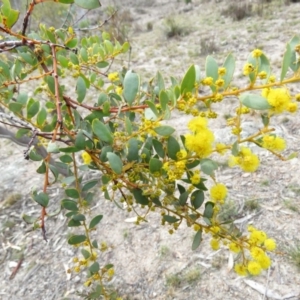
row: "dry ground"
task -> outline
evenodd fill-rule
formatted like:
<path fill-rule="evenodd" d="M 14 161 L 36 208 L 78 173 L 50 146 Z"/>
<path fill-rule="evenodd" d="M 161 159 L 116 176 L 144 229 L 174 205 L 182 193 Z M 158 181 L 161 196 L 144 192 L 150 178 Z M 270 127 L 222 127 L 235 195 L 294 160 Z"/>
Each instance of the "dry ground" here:
<path fill-rule="evenodd" d="M 280 253 L 272 256 L 274 262 L 269 271 L 256 278 L 240 278 L 230 270 L 230 254 L 225 248 L 213 253 L 206 240 L 194 253 L 191 248 L 193 232 L 184 226 L 173 235 L 169 235 L 166 228 L 160 226 L 159 215 L 151 215 L 147 223 L 136 227 L 131 221 L 132 216 L 103 199 L 100 192 L 93 211 L 105 215 L 96 234 L 99 241 L 106 241 L 112 247 L 103 257 L 103 261 L 114 263 L 116 274 L 111 286 L 125 299 L 166 299 L 189 300 L 206 299 L 211 300 L 252 299 L 300 299 L 300 273 L 287 255 L 286 248 L 299 240 L 300 218 L 300 180 L 298 173 L 300 162 L 298 158 L 285 162 L 278 161 L 271 155 L 260 153 L 264 161 L 257 173 L 251 175 L 223 166 L 217 173 L 218 180 L 225 183 L 230 190 L 225 213 L 239 219 L 238 225 L 244 228 L 247 220 L 277 239 Z M 274 73 L 278 75 L 285 44 L 294 34 L 299 34 L 299 16 L 300 4 L 286 5 L 277 0 L 263 6 L 262 16 L 254 14 L 238 22 L 221 14 L 230 1 L 205 1 L 195 0 L 188 6 L 182 1 L 141 1 L 121 1 L 123 9 L 129 8 L 132 18 L 132 28 L 129 35 L 132 46 L 131 68 L 142 72 L 144 78 L 150 78 L 159 69 L 166 75 L 182 76 L 190 64 L 197 63 L 204 69 L 205 56 L 200 53 L 212 52 L 221 64 L 229 52 L 233 52 L 237 59 L 235 76 L 237 85 L 243 85 L 242 66 L 251 50 L 258 47 L 263 49 L 272 62 Z M 66 271 L 71 265 L 77 251 L 67 245 L 66 238 L 69 233 L 62 214 L 47 221 L 49 243 L 44 242 L 39 231 L 32 231 L 21 219 L 22 213 L 35 214 L 39 209 L 30 198 L 31 187 L 42 187 L 42 178 L 35 175 L 36 165 L 23 159 L 22 148 L 0 139 L 0 223 L 0 261 L 2 270 L 0 274 L 0 299 L 23 300 L 40 299 L 79 299 L 75 292 L 83 289 L 79 275 L 68 276 Z M 278 118 L 274 124 L 287 140 L 289 149 L 285 154 L 300 150 L 299 114 Z M 167 38 L 166 18 L 172 17 L 185 31 L 182 37 Z M 211 126 L 221 129 L 225 123 L 224 117 L 234 107 L 234 103 L 226 102 L 219 109 L 222 117 Z M 181 132 L 185 132 L 187 118 L 177 114 L 171 122 Z M 52 210 L 57 209 L 60 191 L 58 187 L 52 187 Z M 13 279 L 8 279 L 23 254 L 24 258 L 20 269 Z M 247 120 L 251 125 L 260 118 L 254 115 Z M 262 6 L 255 6 L 255 10 L 262 10 Z M 104 6 L 110 1 L 101 1 Z"/>

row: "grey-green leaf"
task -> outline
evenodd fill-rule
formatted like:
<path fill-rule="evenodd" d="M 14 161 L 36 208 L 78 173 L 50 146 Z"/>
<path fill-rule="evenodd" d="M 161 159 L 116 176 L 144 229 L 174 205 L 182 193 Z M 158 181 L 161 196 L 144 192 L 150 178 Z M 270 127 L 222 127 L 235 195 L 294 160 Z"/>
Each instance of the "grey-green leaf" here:
<path fill-rule="evenodd" d="M 68 240 L 68 242 L 70 245 L 74 245 L 79 244 L 85 241 L 87 240 L 85 239 L 87 239 L 85 235 L 75 235 L 71 236 Z"/>
<path fill-rule="evenodd" d="M 83 79 L 80 75 L 77 80 L 76 90 L 77 96 L 78 94 L 77 99 L 77 101 L 80 103 L 82 103 L 86 95 L 86 84 L 84 79 Z"/>
<path fill-rule="evenodd" d="M 140 84 L 140 80 L 138 75 L 130 70 L 128 70 L 124 78 L 123 86 L 124 86 L 123 94 L 124 98 L 129 105 L 131 106 L 138 92 Z"/>
<path fill-rule="evenodd" d="M 155 128 L 154 127 L 154 131 L 159 135 L 164 136 L 170 136 L 173 132 L 174 134 L 175 129 L 173 127 L 166 125 L 162 125 L 164 126 L 159 126 Z"/>
<path fill-rule="evenodd" d="M 77 199 L 79 198 L 79 193 L 76 189 L 72 188 L 68 189 L 66 189 L 65 192 L 67 196 L 72 198 Z"/>
<path fill-rule="evenodd" d="M 189 92 L 192 92 L 195 87 L 196 74 L 195 67 L 193 64 L 188 70 L 185 75 L 181 83 L 181 90 L 180 88 L 181 95 L 183 95 Z"/>
<path fill-rule="evenodd" d="M 101 6 L 100 0 L 74 0 L 75 4 L 85 9 L 93 9 L 97 8 Z"/>
<path fill-rule="evenodd" d="M 218 164 L 214 161 L 210 159 L 202 159 L 200 162 L 201 167 L 201 171 L 210 176 L 213 175 L 214 171 L 218 168 Z"/>
<path fill-rule="evenodd" d="M 201 230 L 197 231 L 197 232 L 194 238 L 192 245 L 192 250 L 196 250 L 199 246 L 202 240 L 202 230 Z"/>
<path fill-rule="evenodd" d="M 193 192 L 191 196 L 191 203 L 195 209 L 196 209 L 200 208 L 204 201 L 204 192 L 201 190 L 197 190 Z"/>
<path fill-rule="evenodd" d="M 78 211 L 77 201 L 76 203 L 75 201 L 68 199 L 63 199 L 61 202 L 61 206 L 66 209 L 72 211 Z"/>
<path fill-rule="evenodd" d="M 93 228 L 102 220 L 103 216 L 104 215 L 98 215 L 94 217 L 91 221 L 89 225 L 89 229 Z"/>
<path fill-rule="evenodd" d="M 163 218 L 165 221 L 172 224 L 173 223 L 177 223 L 175 222 L 179 221 L 179 219 L 173 216 L 168 215 L 164 215 Z"/>
<path fill-rule="evenodd" d="M 272 108 L 272 106 L 268 103 L 267 99 L 259 95 L 247 93 L 240 96 L 240 100 L 244 106 L 257 110 L 264 110 Z"/>
<path fill-rule="evenodd" d="M 133 188 L 132 193 L 134 195 L 134 199 L 135 198 L 137 203 L 143 205 L 147 205 L 149 202 L 147 197 L 143 195 L 143 191 L 140 189 L 134 189 Z"/>
<path fill-rule="evenodd" d="M 214 203 L 209 201 L 210 202 L 206 202 L 205 205 L 205 209 L 203 215 L 205 217 L 209 219 L 211 219 L 213 215 L 214 211 L 213 212 Z"/>
<path fill-rule="evenodd" d="M 84 150 L 86 145 L 85 141 L 85 137 L 82 130 L 79 130 L 76 137 L 75 142 L 75 146 L 77 149 Z"/>
<path fill-rule="evenodd" d="M 153 146 L 157 154 L 162 158 L 166 157 L 165 156 L 164 147 L 163 149 L 163 144 L 159 141 L 155 139 L 153 139 L 152 144 L 153 142 Z"/>
<path fill-rule="evenodd" d="M 122 173 L 122 168 L 123 166 L 122 161 L 119 156 L 112 152 L 108 152 L 107 155 L 108 160 L 110 165 L 112 169 L 115 173 L 120 174 Z"/>
<path fill-rule="evenodd" d="M 139 143 L 137 139 L 135 138 L 131 138 L 128 142 L 128 152 L 127 157 L 128 161 L 138 161 L 139 157 Z"/>
<path fill-rule="evenodd" d="M 112 134 L 106 125 L 98 120 L 99 119 L 94 119 L 92 123 L 92 127 L 93 131 L 95 134 L 100 140 L 108 143 L 111 144 L 113 143 L 113 136 Z"/>
<path fill-rule="evenodd" d="M 155 158 L 151 158 L 149 164 L 149 169 L 151 173 L 159 172 L 161 170 L 163 163 L 159 159 Z"/>
<path fill-rule="evenodd" d="M 234 73 L 235 67 L 235 60 L 234 56 L 230 53 L 226 58 L 225 62 L 224 62 L 223 66 L 226 70 L 226 72 L 224 76 L 223 75 L 224 82 L 225 80 L 224 89 L 226 89 L 228 87 L 232 79 Z"/>
<path fill-rule="evenodd" d="M 212 77 L 214 82 L 218 79 L 218 65 L 216 61 L 213 57 L 209 55 L 206 59 L 206 63 L 205 68 L 207 78 L 208 77 Z M 214 92 L 217 89 L 213 86 L 211 86 L 212 91 Z"/>
<path fill-rule="evenodd" d="M 49 202 L 49 198 L 48 194 L 44 193 L 45 192 L 41 192 L 38 194 L 34 194 L 33 197 L 35 201 L 43 207 L 47 207 Z"/>
<path fill-rule="evenodd" d="M 292 58 L 292 50 L 290 44 L 287 44 L 286 51 L 285 51 L 282 63 L 282 68 L 281 72 L 280 81 L 283 81 L 288 71 Z"/>
<path fill-rule="evenodd" d="M 38 101 L 33 102 L 28 108 L 27 106 L 27 118 L 30 119 L 34 117 L 38 112 L 40 107 L 40 102 Z"/>
<path fill-rule="evenodd" d="M 171 136 L 168 138 L 167 147 L 169 157 L 173 159 L 173 160 L 177 160 L 177 154 L 180 150 L 180 146 L 177 140 L 172 136 Z"/>

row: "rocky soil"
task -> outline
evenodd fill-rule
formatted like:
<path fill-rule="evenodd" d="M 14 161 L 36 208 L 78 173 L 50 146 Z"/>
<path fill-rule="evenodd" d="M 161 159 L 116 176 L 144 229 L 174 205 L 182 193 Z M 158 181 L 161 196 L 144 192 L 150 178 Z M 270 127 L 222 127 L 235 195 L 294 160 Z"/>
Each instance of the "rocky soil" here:
<path fill-rule="evenodd" d="M 154 214 L 149 217 L 148 222 L 136 227 L 133 222 L 134 215 L 123 211 L 103 198 L 100 192 L 92 212 L 104 214 L 101 225 L 95 234 L 100 241 L 106 241 L 110 247 L 102 258 L 104 263 L 114 263 L 116 274 L 110 285 L 125 299 L 138 300 L 156 299 L 160 300 L 175 299 L 180 300 L 285 299 L 300 300 L 300 274 L 294 262 L 290 259 L 288 249 L 299 241 L 300 217 L 300 179 L 299 175 L 300 161 L 297 157 L 285 162 L 279 161 L 271 154 L 260 151 L 263 163 L 255 174 L 246 174 L 222 164 L 217 173 L 217 179 L 226 184 L 229 190 L 229 196 L 223 213 L 236 219 L 236 225 L 244 229 L 247 223 L 252 223 L 277 239 L 279 252 L 272 256 L 273 264 L 269 270 L 256 278 L 240 278 L 232 270 L 232 256 L 225 247 L 213 252 L 206 239 L 194 253 L 191 246 L 194 233 L 184 225 L 173 235 L 169 235 L 167 228 L 160 227 L 160 216 Z M 167 77 L 171 74 L 181 78 L 191 64 L 197 63 L 203 71 L 206 54 L 212 54 L 221 64 L 230 51 L 236 56 L 235 85 L 243 86 L 242 67 L 250 51 L 258 47 L 267 54 L 272 64 L 274 74 L 278 77 L 285 45 L 294 34 L 299 34 L 299 16 L 300 4 L 287 5 L 280 1 L 263 4 L 252 2 L 252 14 L 238 22 L 225 12 L 233 1 L 206 1 L 194 0 L 188 5 L 182 1 L 168 0 L 145 1 L 102 1 L 103 6 L 117 5 L 131 17 L 130 30 L 127 35 L 132 46 L 130 67 L 142 74 L 144 79 L 149 79 L 159 70 Z M 69 233 L 62 213 L 47 220 L 47 243 L 43 240 L 39 230 L 34 231 L 22 221 L 21 214 L 38 215 L 40 209 L 31 199 L 30 194 L 33 188 L 41 188 L 43 179 L 35 174 L 37 164 L 23 159 L 23 148 L 4 140 L 0 140 L 0 262 L 2 270 L 0 274 L 0 299 L 20 300 L 43 299 L 80 299 L 76 292 L 85 290 L 77 274 L 67 274 L 66 270 L 72 266 L 72 258 L 78 254 L 75 249 L 67 245 L 66 239 Z M 300 144 L 299 113 L 278 117 L 273 124 L 279 134 L 287 140 L 288 148 L 283 155 L 299 151 Z M 229 138 L 228 132 L 224 131 L 225 117 L 236 105 L 233 99 L 224 103 L 217 109 L 222 117 L 210 124 L 217 132 L 219 139 Z M 168 122 L 182 133 L 186 132 L 187 117 L 177 114 Z M 52 186 L 51 191 L 51 211 L 57 211 L 61 194 L 58 186 Z M 258 127 L 260 120 L 258 114 L 247 117 L 245 131 L 250 133 Z M 179 36 L 167 37 L 170 30 L 168 19 L 173 19 L 182 31 Z M 13 271 L 21 261 L 21 267 L 12 279 Z M 292 88 L 295 93 L 300 90 L 298 83 Z"/>

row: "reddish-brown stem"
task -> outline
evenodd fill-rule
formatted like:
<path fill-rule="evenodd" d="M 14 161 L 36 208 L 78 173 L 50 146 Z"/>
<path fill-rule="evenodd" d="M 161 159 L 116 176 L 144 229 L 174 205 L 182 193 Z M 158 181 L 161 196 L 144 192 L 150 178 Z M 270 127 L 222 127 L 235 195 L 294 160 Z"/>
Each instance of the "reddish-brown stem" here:
<path fill-rule="evenodd" d="M 146 105 L 141 105 L 129 107 L 130 106 L 124 106 L 124 107 L 120 109 L 116 107 L 112 107 L 110 110 L 111 113 L 116 113 L 121 112 L 132 111 L 142 109 L 142 110 L 148 108 L 149 106 L 145 104 Z M 101 111 L 104 109 L 101 107 L 96 107 L 80 103 L 68 97 L 69 102 L 70 102 L 78 106 L 83 107 L 91 111 Z"/>
<path fill-rule="evenodd" d="M 11 274 L 9 278 L 11 280 L 14 278 L 21 266 L 23 261 L 24 261 L 24 254 L 22 254 L 20 258 L 18 263 Z"/>
<path fill-rule="evenodd" d="M 57 68 L 56 51 L 55 46 L 51 44 L 52 55 L 53 63 L 53 71 L 52 76 L 54 77 L 55 89 L 55 96 L 57 115 L 57 121 L 62 128 L 62 122 L 61 107 L 62 103 L 60 101 L 59 94 L 59 90 L 58 75 Z"/>

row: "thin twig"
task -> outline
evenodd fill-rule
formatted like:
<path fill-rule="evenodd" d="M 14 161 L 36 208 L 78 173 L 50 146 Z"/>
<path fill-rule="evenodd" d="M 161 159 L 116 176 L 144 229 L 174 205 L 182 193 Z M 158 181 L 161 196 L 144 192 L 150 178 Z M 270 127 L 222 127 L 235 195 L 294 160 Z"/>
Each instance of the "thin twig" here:
<path fill-rule="evenodd" d="M 75 31 L 86 31 L 95 30 L 100 28 L 106 24 L 117 12 L 119 10 L 115 10 L 111 15 L 111 16 L 108 17 L 110 18 L 105 19 L 101 24 L 93 26 L 93 27 L 78 28 L 74 28 Z M 83 15 L 84 16 L 80 18 L 82 18 L 85 16 Z M 76 23 L 78 22 L 77 20 Z"/>
<path fill-rule="evenodd" d="M 59 90 L 58 75 L 57 68 L 56 51 L 55 46 L 51 44 L 52 55 L 53 63 L 53 71 L 52 76 L 54 77 L 55 89 L 56 110 L 57 112 L 57 121 L 59 124 L 62 129 L 62 121 L 61 108 L 62 102 L 60 101 Z"/>
<path fill-rule="evenodd" d="M 23 23 L 22 35 L 25 36 L 26 30 L 28 25 L 29 19 L 30 16 L 34 8 L 35 2 L 35 0 L 31 0 L 33 1 L 29 4 L 29 9 L 28 9 L 24 18 Z"/>
<path fill-rule="evenodd" d="M 22 254 L 17 265 L 14 269 L 9 278 L 9 280 L 12 280 L 15 276 L 20 268 L 24 259 L 24 254 Z"/>

